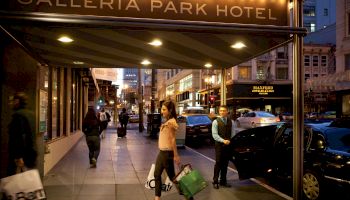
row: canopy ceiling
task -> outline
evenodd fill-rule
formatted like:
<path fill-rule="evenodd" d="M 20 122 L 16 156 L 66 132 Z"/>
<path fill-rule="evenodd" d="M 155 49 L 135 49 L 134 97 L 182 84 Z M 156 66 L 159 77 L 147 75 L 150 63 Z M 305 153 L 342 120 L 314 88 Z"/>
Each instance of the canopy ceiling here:
<path fill-rule="evenodd" d="M 293 28 L 288 25 L 287 0 L 255 1 L 239 1 L 240 5 L 231 1 L 200 1 L 191 0 L 178 2 L 158 0 L 148 1 L 139 1 L 129 0 L 125 11 L 116 5 L 104 2 L 100 10 L 90 1 L 74 1 L 69 4 L 67 0 L 62 0 L 57 2 L 45 0 L 21 0 L 13 1 L 5 0 L 0 5 L 10 10 L 0 10 L 0 22 L 1 28 L 14 38 L 41 61 L 45 64 L 58 67 L 133 68 L 141 66 L 142 60 L 147 59 L 152 63 L 148 68 L 175 68 L 202 69 L 206 63 L 211 63 L 214 68 L 228 68 L 244 62 L 291 41 L 293 34 L 303 34 L 307 30 L 300 28 Z M 70 36 L 74 41 L 68 44 L 61 43 L 57 39 L 63 35 Z M 148 44 L 156 38 L 162 40 L 163 46 L 155 47 Z M 247 47 L 240 49 L 234 49 L 230 46 L 237 42 L 243 42 Z M 77 61 L 85 64 L 79 65 L 73 63 Z M 119 8 L 117 13 L 112 11 Z"/>

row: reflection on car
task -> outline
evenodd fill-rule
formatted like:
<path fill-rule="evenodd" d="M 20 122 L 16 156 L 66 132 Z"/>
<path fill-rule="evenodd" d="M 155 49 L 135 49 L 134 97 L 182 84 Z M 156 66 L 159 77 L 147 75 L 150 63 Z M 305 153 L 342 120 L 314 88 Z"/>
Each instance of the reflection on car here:
<path fill-rule="evenodd" d="M 178 116 L 182 118 L 184 117 L 186 120 L 186 138 L 195 138 L 200 136 L 201 137 L 211 137 L 211 130 L 212 122 L 208 115 L 201 115 L 195 114 L 197 115 L 188 115 Z"/>
<path fill-rule="evenodd" d="M 252 128 L 261 126 L 265 126 L 273 124 L 275 124 L 279 121 L 280 121 L 279 117 L 276 116 L 268 112 L 262 111 L 254 111 L 246 113 L 241 117 L 237 118 L 237 125 L 238 127 L 247 128 Z"/>
<path fill-rule="evenodd" d="M 139 121 L 139 115 L 137 114 L 130 115 L 132 114 L 129 115 L 129 121 L 128 119 L 129 123 L 138 123 Z"/>
<path fill-rule="evenodd" d="M 320 198 L 325 191 L 325 188 L 329 186 L 336 186 L 340 185 L 347 188 L 350 187 L 350 130 L 349 126 L 338 126 L 339 123 L 325 122 L 327 123 L 305 123 L 304 134 L 304 164 L 303 187 L 303 194 L 305 198 L 315 200 Z M 239 174 L 240 179 L 267 175 L 278 179 L 283 179 L 285 182 L 292 183 L 293 156 L 293 127 L 292 123 L 279 123 L 281 124 L 244 130 L 239 133 L 231 140 L 234 162 Z"/>

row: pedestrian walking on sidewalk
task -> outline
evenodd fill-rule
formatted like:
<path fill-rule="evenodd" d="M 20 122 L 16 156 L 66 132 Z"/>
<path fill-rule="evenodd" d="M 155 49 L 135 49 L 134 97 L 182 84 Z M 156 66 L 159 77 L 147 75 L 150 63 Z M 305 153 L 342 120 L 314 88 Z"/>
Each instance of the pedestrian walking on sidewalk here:
<path fill-rule="evenodd" d="M 107 112 L 106 112 L 104 108 L 101 108 L 101 110 L 98 114 L 98 118 L 100 121 L 100 132 L 101 132 L 100 134 L 103 139 L 105 136 L 105 130 L 107 129 L 108 123 L 110 120 L 110 114 Z"/>
<path fill-rule="evenodd" d="M 37 153 L 35 131 L 34 124 L 35 126 L 35 118 L 34 113 L 27 109 L 26 108 L 28 98 L 26 94 L 22 92 L 17 92 L 11 101 L 12 107 L 14 112 L 10 123 L 8 127 L 9 138 L 8 145 L 9 150 L 8 153 L 9 154 L 8 175 L 13 175 L 20 172 L 26 168 L 35 168 L 36 164 Z"/>
<path fill-rule="evenodd" d="M 129 117 L 128 113 L 127 113 L 125 108 L 123 108 L 121 113 L 119 115 L 119 120 L 121 127 L 125 129 L 125 131 L 126 131 L 129 118 Z"/>
<path fill-rule="evenodd" d="M 89 155 L 90 167 L 92 168 L 96 168 L 96 165 L 97 161 L 100 151 L 100 132 L 101 134 L 100 128 L 101 128 L 99 119 L 97 117 L 95 110 L 91 107 L 89 107 L 86 115 L 83 121 L 83 126 L 82 126 L 84 134 L 85 134 L 86 138 L 87 145 L 89 150 Z"/>
<path fill-rule="evenodd" d="M 161 175 L 164 169 L 166 170 L 167 174 L 172 181 L 175 176 L 174 161 L 178 166 L 180 163 L 180 158 L 177 151 L 176 140 L 176 136 L 175 136 L 178 125 L 176 121 L 176 117 L 177 117 L 175 108 L 175 104 L 171 101 L 165 101 L 161 109 L 161 112 L 165 122 L 161 125 L 160 130 L 158 142 L 159 152 L 156 162 L 154 174 L 155 180 L 155 200 L 160 200 L 161 194 L 161 188 L 162 184 L 161 179 Z"/>
<path fill-rule="evenodd" d="M 219 189 L 219 185 L 225 187 L 231 187 L 227 182 L 226 176 L 227 174 L 227 169 L 231 154 L 230 151 L 230 139 L 234 136 L 235 132 L 235 128 L 234 123 L 228 116 L 228 107 L 223 105 L 219 107 L 219 117 L 213 121 L 212 126 L 212 136 L 215 141 L 215 146 L 216 162 L 214 167 L 213 186 L 215 189 Z M 220 182 L 219 179 L 219 174 L 220 176 Z"/>

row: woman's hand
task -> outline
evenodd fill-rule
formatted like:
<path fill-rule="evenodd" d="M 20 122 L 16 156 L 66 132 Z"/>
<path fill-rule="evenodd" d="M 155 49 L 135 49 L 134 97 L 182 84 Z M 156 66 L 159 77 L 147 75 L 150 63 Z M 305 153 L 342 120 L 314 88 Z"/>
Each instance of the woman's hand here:
<path fill-rule="evenodd" d="M 174 155 L 174 160 L 177 165 L 180 165 L 180 156 L 176 155 L 175 157 Z"/>

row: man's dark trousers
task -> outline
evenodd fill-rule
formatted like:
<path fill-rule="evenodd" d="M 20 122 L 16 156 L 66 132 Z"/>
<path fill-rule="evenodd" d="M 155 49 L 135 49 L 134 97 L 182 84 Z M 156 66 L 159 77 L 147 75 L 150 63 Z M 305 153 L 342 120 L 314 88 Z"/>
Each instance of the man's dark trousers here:
<path fill-rule="evenodd" d="M 225 185 L 227 182 L 226 177 L 227 173 L 227 169 L 229 161 L 230 155 L 230 150 L 229 145 L 224 145 L 224 144 L 219 142 L 215 142 L 216 161 L 214 168 L 214 173 L 213 182 L 215 183 L 219 183 L 218 180 L 220 174 L 220 184 L 221 184 Z"/>

